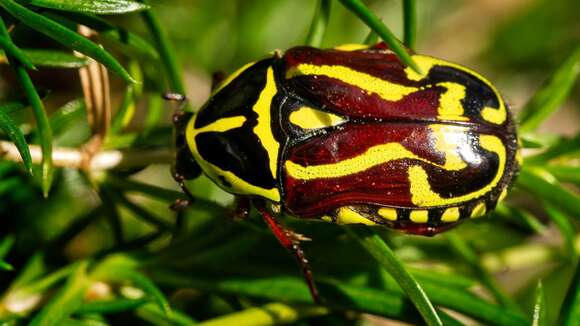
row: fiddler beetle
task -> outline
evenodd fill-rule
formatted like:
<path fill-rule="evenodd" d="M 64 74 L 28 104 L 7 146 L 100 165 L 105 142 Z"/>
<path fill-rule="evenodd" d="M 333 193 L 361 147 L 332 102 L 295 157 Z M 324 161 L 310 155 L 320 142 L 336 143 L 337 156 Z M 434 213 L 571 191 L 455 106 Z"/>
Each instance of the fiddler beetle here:
<path fill-rule="evenodd" d="M 284 227 L 276 217 L 283 214 L 344 224 L 381 225 L 414 234 L 433 235 L 468 219 L 481 216 L 493 209 L 504 197 L 518 170 L 519 154 L 515 124 L 506 104 L 494 86 L 478 73 L 456 64 L 423 55 L 412 55 L 423 73 L 419 74 L 402 63 L 383 42 L 373 46 L 349 45 L 328 49 L 300 46 L 245 65 L 215 86 L 208 100 L 197 113 L 178 112 L 175 116 L 177 157 L 173 176 L 193 200 L 183 181 L 204 173 L 220 187 L 240 198 L 240 208 L 250 202 L 257 208 L 276 237 L 297 259 L 314 299 L 318 301 L 318 293 L 307 261 L 299 244 L 304 237 Z"/>

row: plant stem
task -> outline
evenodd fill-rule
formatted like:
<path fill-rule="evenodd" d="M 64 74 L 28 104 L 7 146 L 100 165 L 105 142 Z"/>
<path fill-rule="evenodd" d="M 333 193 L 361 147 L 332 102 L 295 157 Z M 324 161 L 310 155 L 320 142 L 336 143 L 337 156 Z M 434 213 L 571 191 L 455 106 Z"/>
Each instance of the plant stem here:
<path fill-rule="evenodd" d="M 141 166 L 152 164 L 168 164 L 172 162 L 173 158 L 173 154 L 169 148 L 164 148 L 145 150 L 109 150 L 98 152 L 91 156 L 84 149 L 60 147 L 53 149 L 52 158 L 55 166 L 61 167 L 81 169 L 89 171 L 98 171 Z M 0 141 L 0 158 L 16 162 L 22 162 L 22 159 L 16 147 L 12 142 L 6 141 Z M 42 160 L 42 151 L 39 145 L 29 145 L 33 164 L 39 164 Z"/>

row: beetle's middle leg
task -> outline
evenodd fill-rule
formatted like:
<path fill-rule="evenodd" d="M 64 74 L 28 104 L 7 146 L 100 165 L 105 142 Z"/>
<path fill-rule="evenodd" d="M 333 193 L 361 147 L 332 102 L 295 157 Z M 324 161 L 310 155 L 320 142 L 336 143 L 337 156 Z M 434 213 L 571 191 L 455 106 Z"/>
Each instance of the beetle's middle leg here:
<path fill-rule="evenodd" d="M 257 203 L 256 207 L 263 217 L 265 221 L 281 245 L 287 249 L 296 259 L 301 269 L 310 291 L 312 297 L 315 303 L 321 303 L 319 293 L 313 279 L 313 275 L 308 261 L 300 245 L 300 241 L 309 239 L 281 225 L 277 219 L 268 212 L 262 203 Z"/>

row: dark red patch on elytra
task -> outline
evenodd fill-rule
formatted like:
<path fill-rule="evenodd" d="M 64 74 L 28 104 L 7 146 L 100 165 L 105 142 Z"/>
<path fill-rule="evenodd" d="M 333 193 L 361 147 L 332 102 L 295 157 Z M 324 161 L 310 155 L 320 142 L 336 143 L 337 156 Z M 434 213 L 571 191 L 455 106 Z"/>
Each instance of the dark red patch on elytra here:
<path fill-rule="evenodd" d="M 394 101 L 386 100 L 376 93 L 368 92 L 361 88 L 327 76 L 319 76 L 308 75 L 295 77 L 286 82 L 298 93 L 311 101 L 318 107 L 322 107 L 331 112 L 350 118 L 404 120 L 416 120 L 433 121 L 437 120 L 440 94 L 446 91 L 445 87 L 435 86 L 419 89 Z"/>
<path fill-rule="evenodd" d="M 470 155 L 462 157 L 466 164 L 465 168 L 455 171 L 449 171 L 437 166 L 445 164 L 445 154 L 436 149 L 429 124 L 411 123 L 349 123 L 324 135 L 316 136 L 288 148 L 284 161 L 288 160 L 303 167 L 340 163 L 364 154 L 372 147 L 391 143 L 400 145 L 418 159 L 408 155 L 378 164 L 373 163 L 372 167 L 358 172 L 346 171 L 342 177 L 325 177 L 321 176 L 308 180 L 294 179 L 283 165 L 282 176 L 284 183 L 284 198 L 285 208 L 294 215 L 306 217 L 320 216 L 342 206 L 361 204 L 373 204 L 383 206 L 414 208 L 410 191 L 408 173 L 410 166 L 419 166 L 425 170 L 432 189 L 441 196 L 448 198 L 472 192 L 482 188 L 491 181 L 497 172 L 498 166 L 497 155 L 484 150 L 475 143 L 466 143 L 464 151 Z M 454 132 L 469 132 L 462 127 Z M 448 136 L 454 137 L 450 132 Z"/>

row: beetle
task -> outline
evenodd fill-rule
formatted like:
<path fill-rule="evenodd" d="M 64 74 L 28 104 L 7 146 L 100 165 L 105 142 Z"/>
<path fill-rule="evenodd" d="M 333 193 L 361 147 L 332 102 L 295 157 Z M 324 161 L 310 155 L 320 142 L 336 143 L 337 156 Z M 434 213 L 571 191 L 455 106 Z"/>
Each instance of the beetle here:
<path fill-rule="evenodd" d="M 519 151 L 515 125 L 508 107 L 495 87 L 481 75 L 462 66 L 432 57 L 414 54 L 412 58 L 422 70 L 422 75 L 404 65 L 383 42 L 373 46 L 349 45 L 328 49 L 298 46 L 245 65 L 215 86 L 210 97 L 197 113 L 178 112 L 175 116 L 177 157 L 173 175 L 192 200 L 193 198 L 183 183 L 203 173 L 225 190 L 242 198 L 239 205 L 251 203 L 257 208 L 280 243 L 297 258 L 314 299 L 318 301 L 318 293 L 307 261 L 298 243 L 306 238 L 283 226 L 276 217 L 285 214 L 301 218 L 320 219 L 341 224 L 381 225 L 413 234 L 433 235 L 468 219 L 481 216 L 493 209 L 498 201 L 503 199 L 518 170 Z"/>

